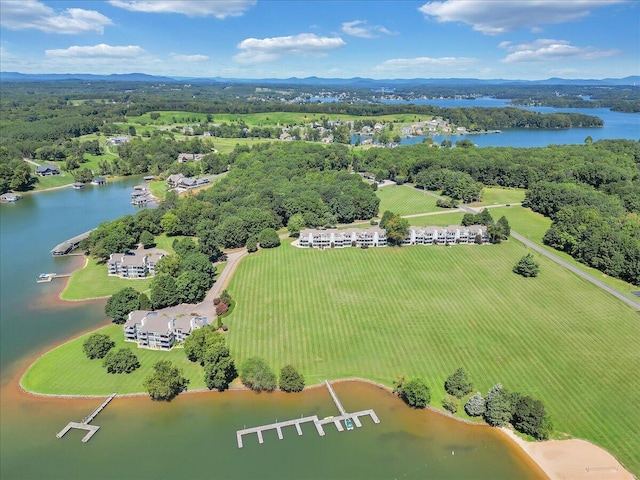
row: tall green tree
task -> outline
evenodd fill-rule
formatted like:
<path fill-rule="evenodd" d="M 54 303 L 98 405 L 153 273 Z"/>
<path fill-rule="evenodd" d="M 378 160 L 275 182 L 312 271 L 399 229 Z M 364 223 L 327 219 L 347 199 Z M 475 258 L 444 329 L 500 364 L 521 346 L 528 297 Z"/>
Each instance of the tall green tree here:
<path fill-rule="evenodd" d="M 83 343 L 83 350 L 85 354 L 89 359 L 104 358 L 111 349 L 115 346 L 115 342 L 111 340 L 109 336 L 104 334 L 94 333 L 89 336 Z"/>
<path fill-rule="evenodd" d="M 149 394 L 152 400 L 166 401 L 170 401 L 181 392 L 186 390 L 189 383 L 189 379 L 185 378 L 181 369 L 168 360 L 162 360 L 153 365 L 153 372 L 144 380 L 143 385 L 146 390 Z"/>
<path fill-rule="evenodd" d="M 140 363 L 136 355 L 132 352 L 130 348 L 122 348 L 116 351 L 112 350 L 104 357 L 103 364 L 109 374 L 119 374 L 123 373 L 128 374 L 140 367 Z"/>
<path fill-rule="evenodd" d="M 528 254 L 522 257 L 513 268 L 513 272 L 520 275 L 524 277 L 536 277 L 539 273 L 539 269 L 540 265 L 534 258 L 532 254 L 528 253 Z"/>
<path fill-rule="evenodd" d="M 422 379 L 412 379 L 402 384 L 400 392 L 400 397 L 410 406 L 414 408 L 424 408 L 429 404 L 431 397 L 430 389 Z"/>
<path fill-rule="evenodd" d="M 109 317 L 113 319 L 114 323 L 123 324 L 131 311 L 140 309 L 140 293 L 132 287 L 126 287 L 113 295 L 108 299 L 105 308 L 105 314 Z"/>
<path fill-rule="evenodd" d="M 304 377 L 293 365 L 287 365 L 281 369 L 280 373 L 279 382 L 279 386 L 280 390 L 287 392 L 299 392 L 303 390 L 305 386 L 305 382 Z"/>
<path fill-rule="evenodd" d="M 180 299 L 180 295 L 178 291 L 175 279 L 167 274 L 159 274 L 154 277 L 151 283 L 151 294 L 150 299 L 154 309 L 158 309 L 178 304 Z"/>
<path fill-rule="evenodd" d="M 473 385 L 468 377 L 468 373 L 462 368 L 458 368 L 452 375 L 447 378 L 444 384 L 445 391 L 459 399 L 463 397 L 472 391 Z"/>
<path fill-rule="evenodd" d="M 261 391 L 273 391 L 276 387 L 277 382 L 276 375 L 263 359 L 259 357 L 249 357 L 242 363 L 241 370 L 241 380 L 244 385 L 252 390 Z"/>

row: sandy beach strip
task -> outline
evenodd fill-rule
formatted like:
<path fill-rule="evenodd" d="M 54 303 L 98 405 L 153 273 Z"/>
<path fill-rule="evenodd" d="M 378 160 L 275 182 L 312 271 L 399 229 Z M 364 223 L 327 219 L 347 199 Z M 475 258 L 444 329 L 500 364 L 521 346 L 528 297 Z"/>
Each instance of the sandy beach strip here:
<path fill-rule="evenodd" d="M 559 440 L 552 440 L 541 442 L 528 442 L 517 436 L 514 432 L 507 428 L 501 428 L 502 432 L 523 449 L 540 468 L 548 475 L 551 480 L 635 480 L 634 476 L 629 472 L 607 451 L 587 441 L 579 439 Z"/>

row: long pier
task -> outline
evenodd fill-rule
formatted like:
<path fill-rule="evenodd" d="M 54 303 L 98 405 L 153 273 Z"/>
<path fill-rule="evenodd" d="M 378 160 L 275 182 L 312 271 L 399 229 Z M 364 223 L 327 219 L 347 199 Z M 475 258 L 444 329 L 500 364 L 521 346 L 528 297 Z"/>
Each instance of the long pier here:
<path fill-rule="evenodd" d="M 314 425 L 319 436 L 325 436 L 324 425 L 333 423 L 339 432 L 345 431 L 342 422 L 351 419 L 357 428 L 363 427 L 359 417 L 370 415 L 374 423 L 378 424 L 380 421 L 373 409 L 365 410 L 352 413 L 347 413 L 336 394 L 333 390 L 328 381 L 324 381 L 341 415 L 333 417 L 327 417 L 321 420 L 316 415 L 304 417 L 297 419 L 274 423 L 246 429 L 238 430 L 236 433 L 238 448 L 243 448 L 243 436 L 250 434 L 257 434 L 259 444 L 264 443 L 263 432 L 275 429 L 280 440 L 284 438 L 282 431 L 282 427 L 294 426 L 299 436 L 303 434 L 301 424 L 312 422 Z"/>
<path fill-rule="evenodd" d="M 80 422 L 69 422 L 61 431 L 56 434 L 56 438 L 61 438 L 70 430 L 73 428 L 89 431 L 82 439 L 82 442 L 85 443 L 99 430 L 100 426 L 90 425 L 89 424 L 110 402 L 118 393 L 112 393 L 108 398 L 103 401 L 101 405 L 96 408 L 90 415 L 86 417 Z"/>

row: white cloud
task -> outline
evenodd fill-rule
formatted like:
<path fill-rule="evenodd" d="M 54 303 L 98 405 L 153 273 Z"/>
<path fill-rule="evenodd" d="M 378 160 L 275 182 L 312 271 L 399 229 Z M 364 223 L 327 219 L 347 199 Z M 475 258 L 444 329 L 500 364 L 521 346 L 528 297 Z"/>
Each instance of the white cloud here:
<path fill-rule="evenodd" d="M 49 57 L 73 59 L 107 59 L 111 60 L 118 59 L 129 60 L 139 58 L 146 55 L 146 51 L 140 47 L 131 45 L 127 46 L 113 46 L 105 44 L 100 44 L 93 46 L 72 46 L 66 49 L 56 49 L 46 50 L 45 54 Z"/>
<path fill-rule="evenodd" d="M 534 42 L 514 45 L 510 42 L 502 42 L 497 46 L 510 52 L 502 61 L 506 63 L 527 62 L 543 62 L 557 60 L 590 60 L 617 55 L 620 51 L 599 49 L 590 46 L 586 47 L 579 47 L 572 45 L 567 40 L 539 39 Z"/>
<path fill-rule="evenodd" d="M 263 39 L 247 38 L 238 44 L 237 48 L 243 51 L 235 56 L 234 61 L 242 63 L 252 63 L 272 61 L 284 56 L 319 56 L 326 55 L 329 51 L 344 47 L 346 44 L 340 37 L 318 37 L 317 35 L 309 33 L 298 34 L 300 35 L 268 38 Z"/>
<path fill-rule="evenodd" d="M 439 22 L 460 22 L 472 25 L 473 29 L 489 35 L 493 35 L 524 28 L 534 28 L 542 24 L 554 24 L 580 20 L 591 13 L 590 9 L 627 1 L 626 0 L 546 0 L 439 0 L 426 3 L 418 9 L 427 17 L 433 17 Z"/>
<path fill-rule="evenodd" d="M 111 5 L 131 11 L 150 13 L 174 13 L 183 14 L 190 17 L 205 17 L 213 15 L 217 18 L 222 19 L 229 17 L 241 16 L 256 3 L 256 0 L 108 0 Z"/>
<path fill-rule="evenodd" d="M 418 57 L 414 58 L 399 58 L 386 60 L 373 68 L 374 71 L 396 75 L 409 75 L 414 77 L 421 76 L 426 74 L 431 75 L 435 73 L 448 75 L 452 71 L 466 71 L 469 67 L 478 62 L 478 59 L 467 57 L 441 57 L 437 58 L 429 57 Z"/>
<path fill-rule="evenodd" d="M 76 34 L 96 32 L 102 34 L 106 25 L 112 25 L 112 21 L 107 17 L 96 11 L 77 8 L 68 8 L 59 12 L 35 0 L 2 0 L 0 22 L 3 27 L 13 30 L 36 29 L 47 33 L 70 34 Z"/>
<path fill-rule="evenodd" d="M 209 61 L 210 57 L 205 55 L 199 54 L 194 54 L 190 55 L 180 54 L 171 53 L 170 55 L 173 60 L 180 62 L 186 62 L 193 63 Z"/>
<path fill-rule="evenodd" d="M 368 25 L 366 20 L 356 20 L 354 21 L 342 23 L 342 32 L 349 35 L 362 38 L 371 39 L 379 37 L 381 34 L 388 35 L 392 33 L 389 30 L 382 26 L 376 25 Z"/>

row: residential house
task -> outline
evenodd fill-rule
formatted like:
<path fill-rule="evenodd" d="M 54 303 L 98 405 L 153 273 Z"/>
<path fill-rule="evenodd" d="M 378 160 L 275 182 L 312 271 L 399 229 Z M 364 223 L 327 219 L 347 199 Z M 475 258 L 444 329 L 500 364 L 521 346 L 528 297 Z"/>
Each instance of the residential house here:
<path fill-rule="evenodd" d="M 119 276 L 125 278 L 144 278 L 155 273 L 155 267 L 157 263 L 166 253 L 160 250 L 155 250 L 145 251 L 137 250 L 132 252 L 122 253 L 115 253 L 111 254 L 107 262 L 108 274 L 114 276 Z"/>
<path fill-rule="evenodd" d="M 180 153 L 177 158 L 178 163 L 182 163 L 192 161 L 197 161 L 201 160 L 204 156 L 204 154 L 182 153 Z"/>
<path fill-rule="evenodd" d="M 207 318 L 198 316 L 190 315 L 181 316 L 177 317 L 163 314 L 159 312 L 135 310 L 130 313 L 124 327 L 124 337 L 125 341 L 135 342 L 142 348 L 169 350 L 173 347 L 176 342 L 182 342 L 195 330 L 203 327 L 208 324 Z"/>
<path fill-rule="evenodd" d="M 60 171 L 58 167 L 54 165 L 46 164 L 42 164 L 44 165 L 37 166 L 35 172 L 37 174 L 42 177 L 46 176 L 55 175 L 59 175 Z"/>
<path fill-rule="evenodd" d="M 387 245 L 386 230 L 379 227 L 372 227 L 365 229 L 330 229 L 324 230 L 306 229 L 301 232 L 299 237 L 298 246 L 305 248 L 317 248 L 321 249 L 328 248 L 361 247 L 381 247 Z"/>
<path fill-rule="evenodd" d="M 131 140 L 128 136 L 117 136 L 107 139 L 106 143 L 110 145 L 117 146 L 127 143 Z"/>
<path fill-rule="evenodd" d="M 167 179 L 167 183 L 169 187 L 174 188 L 178 186 L 181 180 L 184 176 L 183 174 L 171 174 Z"/>

